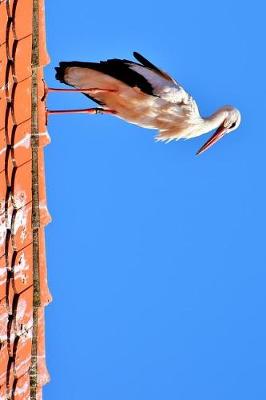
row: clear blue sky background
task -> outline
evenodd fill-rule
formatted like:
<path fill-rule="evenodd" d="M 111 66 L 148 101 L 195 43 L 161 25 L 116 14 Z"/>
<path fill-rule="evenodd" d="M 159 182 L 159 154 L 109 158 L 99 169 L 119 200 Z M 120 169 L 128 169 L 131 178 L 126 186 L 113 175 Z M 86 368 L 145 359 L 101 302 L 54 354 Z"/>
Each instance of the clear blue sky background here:
<path fill-rule="evenodd" d="M 53 221 L 46 229 L 49 284 L 55 301 L 46 309 L 47 361 L 52 380 L 44 389 L 45 399 L 140 400 L 266 400 L 265 366 L 266 362 L 265 285 L 265 230 L 266 224 L 265 157 L 266 147 L 265 114 L 266 110 L 265 1 L 183 1 L 108 1 L 98 2 L 57 0 L 47 2 L 47 41 L 52 63 L 46 68 L 47 83 L 52 86 L 61 86 L 54 78 L 54 68 L 60 60 L 81 60 L 96 61 L 114 57 L 131 58 L 132 50 L 137 50 L 174 76 L 197 99 L 202 115 L 208 115 L 224 104 L 233 104 L 241 110 L 243 118 L 241 127 L 199 158 L 193 155 L 208 137 L 167 144 L 153 142 L 153 133 L 110 116 L 51 116 L 48 121 L 52 144 L 46 148 L 46 166 L 48 199 Z M 91 103 L 80 94 L 50 94 L 48 102 L 50 108 L 87 107 Z"/>

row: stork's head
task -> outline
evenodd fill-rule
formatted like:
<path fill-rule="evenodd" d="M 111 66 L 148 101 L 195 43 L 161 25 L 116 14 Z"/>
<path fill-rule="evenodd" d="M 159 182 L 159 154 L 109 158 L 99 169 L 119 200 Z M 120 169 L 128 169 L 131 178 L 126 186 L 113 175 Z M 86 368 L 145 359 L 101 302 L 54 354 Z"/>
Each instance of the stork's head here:
<path fill-rule="evenodd" d="M 241 120 L 241 115 L 239 110 L 233 107 L 229 106 L 226 106 L 221 109 L 217 115 L 223 113 L 224 117 L 223 121 L 216 131 L 206 143 L 200 148 L 196 154 L 198 155 L 205 151 L 209 148 L 224 136 L 227 134 L 232 132 L 238 128 L 240 124 Z"/>

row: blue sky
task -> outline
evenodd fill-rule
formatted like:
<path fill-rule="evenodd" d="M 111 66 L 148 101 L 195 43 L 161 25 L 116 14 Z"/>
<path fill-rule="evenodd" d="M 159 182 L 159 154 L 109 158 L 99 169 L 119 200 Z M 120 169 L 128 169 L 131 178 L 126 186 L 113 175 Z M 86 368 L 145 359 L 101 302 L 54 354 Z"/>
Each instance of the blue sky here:
<path fill-rule="evenodd" d="M 51 63 L 46 69 L 46 78 L 49 86 L 61 86 L 54 78 L 54 68 L 59 61 L 73 60 L 96 61 L 112 58 L 130 58 L 134 49 L 174 76 L 197 99 L 202 115 L 206 116 L 224 104 L 233 104 L 242 111 L 242 126 L 201 156 L 196 158 L 195 153 L 208 136 L 169 144 L 157 143 L 153 140 L 154 133 L 110 116 L 50 116 L 48 129 L 53 143 L 46 148 L 46 179 L 49 208 L 54 220 L 46 229 L 49 285 L 54 299 L 46 311 L 47 360 L 52 382 L 44 388 L 45 399 L 142 400 L 263 400 L 266 395 L 265 367 L 266 361 L 265 330 L 265 225 L 265 166 L 266 56 L 262 50 L 265 46 L 265 5 L 263 1 L 243 2 L 239 0 L 174 2 L 135 1 L 130 3 L 120 1 L 95 3 L 82 0 L 73 3 L 57 0 L 46 3 L 47 40 Z M 80 94 L 49 94 L 49 108 L 86 107 L 92 103 Z"/>

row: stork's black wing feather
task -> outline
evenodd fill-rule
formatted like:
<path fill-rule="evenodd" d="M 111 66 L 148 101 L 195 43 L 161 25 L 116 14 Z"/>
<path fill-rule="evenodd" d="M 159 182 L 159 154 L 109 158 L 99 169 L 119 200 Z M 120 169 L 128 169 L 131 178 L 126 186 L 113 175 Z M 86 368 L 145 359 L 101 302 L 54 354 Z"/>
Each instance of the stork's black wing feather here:
<path fill-rule="evenodd" d="M 138 61 L 144 66 L 158 73 L 166 79 L 174 82 L 173 78 L 168 75 L 168 74 L 157 67 L 144 57 L 140 54 L 137 52 L 133 52 L 133 54 L 137 61 Z"/>
<path fill-rule="evenodd" d="M 98 63 L 90 62 L 81 62 L 77 61 L 65 62 L 60 62 L 59 67 L 56 67 L 56 79 L 62 82 L 68 84 L 64 81 L 65 69 L 69 67 L 73 67 L 86 68 L 101 72 L 121 81 L 131 87 L 136 87 L 140 88 L 143 92 L 150 95 L 154 95 L 152 86 L 145 77 L 130 68 L 130 65 L 137 63 L 127 60 L 111 59 L 106 61 L 102 61 Z"/>

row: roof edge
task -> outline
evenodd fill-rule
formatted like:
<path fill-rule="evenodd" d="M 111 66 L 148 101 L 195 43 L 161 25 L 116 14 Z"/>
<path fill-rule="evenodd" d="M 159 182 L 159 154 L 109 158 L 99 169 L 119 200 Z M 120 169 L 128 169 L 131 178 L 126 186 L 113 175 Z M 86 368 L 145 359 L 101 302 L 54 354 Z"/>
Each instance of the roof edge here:
<path fill-rule="evenodd" d="M 40 292 L 40 279 L 39 256 L 39 233 L 40 223 L 39 200 L 39 181 L 38 166 L 39 144 L 38 102 L 38 79 L 39 57 L 39 0 L 33 0 L 33 7 L 32 32 L 33 36 L 32 45 L 32 57 L 31 61 L 32 67 L 32 82 L 31 111 L 32 115 L 31 130 L 32 166 L 32 220 L 33 242 L 33 320 L 32 343 L 31 357 L 30 378 L 30 400 L 37 400 L 38 396 L 38 333 L 39 327 L 38 312 L 41 305 Z"/>

